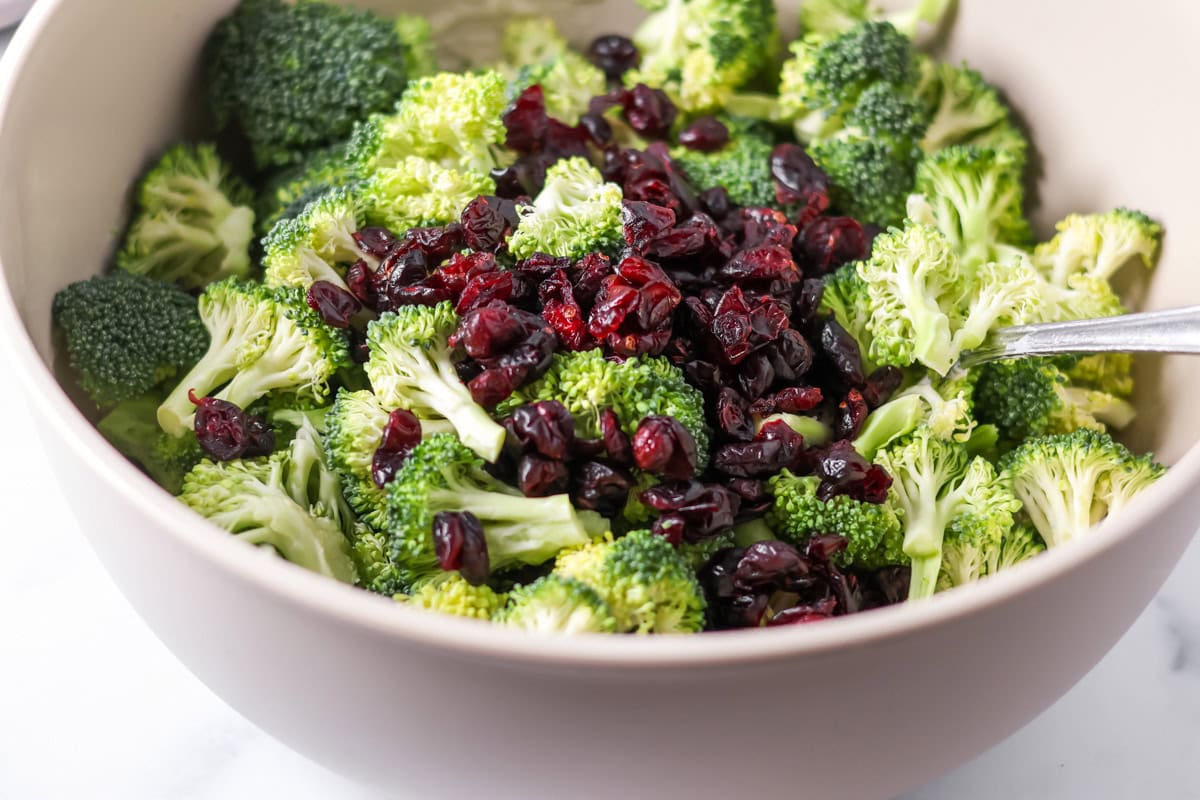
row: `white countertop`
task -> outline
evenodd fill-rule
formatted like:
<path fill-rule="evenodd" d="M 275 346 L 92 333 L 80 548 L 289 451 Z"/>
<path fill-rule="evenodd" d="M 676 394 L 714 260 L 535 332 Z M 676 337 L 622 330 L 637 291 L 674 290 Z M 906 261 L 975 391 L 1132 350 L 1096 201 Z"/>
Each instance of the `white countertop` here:
<path fill-rule="evenodd" d="M 361 800 L 382 798 L 297 755 L 255 728 L 195 679 L 148 630 L 109 581 L 66 508 L 24 404 L 10 378 L 0 391 L 0 505 L 3 509 L 0 557 L 0 800 L 119 798 L 123 800 L 231 800 L 284 797 L 294 800 Z M 1200 544 L 1193 545 L 1164 589 L 1122 641 L 1090 675 L 1034 723 L 994 749 L 904 800 L 1086 800 L 1129 797 L 1200 798 L 1200 643 Z M 0 375 L 10 375 L 6 351 L 0 345 Z M 1003 702 L 1003 698 L 981 698 L 981 703 Z M 0 50 L 9 36 L 0 32 Z"/>

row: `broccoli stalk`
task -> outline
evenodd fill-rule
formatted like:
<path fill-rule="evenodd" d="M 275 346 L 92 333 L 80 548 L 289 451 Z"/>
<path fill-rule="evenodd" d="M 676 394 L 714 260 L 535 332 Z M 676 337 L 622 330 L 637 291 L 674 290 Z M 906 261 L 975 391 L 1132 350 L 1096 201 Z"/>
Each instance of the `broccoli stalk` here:
<path fill-rule="evenodd" d="M 596 591 L 583 582 L 560 575 L 552 574 L 543 577 L 529 585 L 516 588 L 509 595 L 508 605 L 498 614 L 497 621 L 506 626 L 534 633 L 549 634 L 610 633 L 617 632 L 617 623 L 612 611 Z"/>
<path fill-rule="evenodd" d="M 527 258 L 537 252 L 563 257 L 580 258 L 595 251 L 616 252 L 623 244 L 622 191 L 616 184 L 605 182 L 600 172 L 581 156 L 556 161 L 547 171 L 544 186 L 531 205 L 519 206 L 520 220 L 509 241 L 509 250 L 516 258 Z"/>
<path fill-rule="evenodd" d="M 139 182 L 136 213 L 116 258 L 116 265 L 124 271 L 194 288 L 230 276 L 244 277 L 251 269 L 249 250 L 254 234 L 255 213 L 250 207 L 250 193 L 243 183 L 232 175 L 211 144 L 202 144 L 195 146 L 177 145 L 168 150 Z"/>
<path fill-rule="evenodd" d="M 470 391 L 458 376 L 448 339 L 459 323 L 451 303 L 445 302 L 433 307 L 409 306 L 383 315 L 368 326 L 367 344 L 371 353 L 365 369 L 379 401 L 387 408 L 406 408 L 423 420 L 448 420 L 467 446 L 489 462 L 497 460 L 505 439 L 505 431 L 472 397 Z"/>

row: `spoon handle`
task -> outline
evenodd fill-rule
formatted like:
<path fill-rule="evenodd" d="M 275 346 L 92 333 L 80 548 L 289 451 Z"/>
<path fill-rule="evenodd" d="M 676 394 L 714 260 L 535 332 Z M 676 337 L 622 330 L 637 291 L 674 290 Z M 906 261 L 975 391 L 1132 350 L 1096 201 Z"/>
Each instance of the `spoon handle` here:
<path fill-rule="evenodd" d="M 1030 356 L 1116 352 L 1147 352 L 1200 354 L 1200 305 L 1130 314 L 1116 317 L 1008 327 L 995 330 L 979 348 L 962 354 L 958 364 L 966 368 L 991 361 Z"/>

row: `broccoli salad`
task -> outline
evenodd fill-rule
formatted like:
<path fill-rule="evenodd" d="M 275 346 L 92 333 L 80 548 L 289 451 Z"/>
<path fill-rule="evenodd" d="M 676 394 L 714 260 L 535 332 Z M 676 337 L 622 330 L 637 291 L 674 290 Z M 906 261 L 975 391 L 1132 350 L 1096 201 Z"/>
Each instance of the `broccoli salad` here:
<path fill-rule="evenodd" d="M 310 0 L 245 0 L 211 32 L 203 57 L 211 139 L 174 144 L 143 175 L 110 272 L 61 289 L 52 310 L 70 365 L 106 439 L 190 509 L 236 537 L 307 569 L 411 606 L 540 633 L 685 633 L 813 622 L 952 591 L 1079 538 L 1161 476 L 1165 468 L 1111 438 L 1134 418 L 1129 355 L 1015 359 L 964 371 L 956 361 L 999 326 L 1124 314 L 1111 279 L 1130 264 L 1154 265 L 1162 229 L 1144 213 L 1123 209 L 1068 216 L 1040 243 L 1027 222 L 1030 142 L 1000 92 L 968 65 L 935 61 L 916 42 L 944 21 L 949 0 L 923 0 L 909 11 L 885 13 L 862 0 L 806 0 L 796 41 L 783 41 L 772 0 L 652 0 L 631 38 L 611 33 L 574 47 L 548 18 L 511 18 L 496 60 L 444 71 L 429 22 Z"/>

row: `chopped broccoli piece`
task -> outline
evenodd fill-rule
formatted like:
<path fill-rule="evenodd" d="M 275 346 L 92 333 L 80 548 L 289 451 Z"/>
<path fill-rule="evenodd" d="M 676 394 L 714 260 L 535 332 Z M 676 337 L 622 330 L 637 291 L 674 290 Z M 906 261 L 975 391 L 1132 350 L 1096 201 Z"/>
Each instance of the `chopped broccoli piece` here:
<path fill-rule="evenodd" d="M 710 111 L 722 107 L 734 92 L 762 73 L 772 62 L 778 43 L 775 4 L 769 0 L 641 0 L 641 4 L 652 12 L 635 31 L 632 37 L 641 54 L 640 66 L 625 75 L 628 85 L 643 83 L 662 88 L 674 97 L 684 112 Z"/>
<path fill-rule="evenodd" d="M 942 22 L 952 4 L 952 0 L 918 0 L 913 7 L 898 11 L 886 12 L 882 9 L 874 6 L 867 0 L 806 0 L 800 7 L 800 30 L 807 40 L 821 40 L 845 33 L 863 22 L 883 20 L 889 22 L 900 32 L 911 39 L 916 37 L 921 22 L 936 28 Z"/>
<path fill-rule="evenodd" d="M 520 220 L 508 243 L 510 252 L 517 258 L 527 258 L 537 252 L 563 257 L 580 258 L 595 251 L 614 252 L 623 246 L 622 191 L 618 185 L 606 182 L 600 172 L 581 156 L 556 161 L 547 171 L 544 187 L 531 204 L 519 207 Z"/>
<path fill-rule="evenodd" d="M 785 541 L 802 547 L 812 535 L 837 534 L 847 538 L 848 548 L 834 558 L 841 564 L 863 569 L 877 569 L 884 566 L 908 563 L 908 558 L 903 551 L 904 533 L 901 519 L 893 505 L 865 503 L 841 494 L 824 501 L 817 496 L 821 478 L 814 476 L 799 477 L 785 469 L 768 481 L 774 504 L 766 517 L 772 531 Z"/>
<path fill-rule="evenodd" d="M 941 591 L 974 582 L 1015 565 L 1044 551 L 1045 547 L 1035 530 L 1027 524 L 1019 523 L 1010 528 L 1002 526 L 1002 514 L 983 525 L 961 524 L 956 520 L 947 531 L 943 547 L 943 557 L 936 590 Z"/>
<path fill-rule="evenodd" d="M 355 187 L 358 177 L 346 156 L 346 144 L 340 143 L 312 152 L 301 162 L 276 173 L 265 182 L 256 202 L 258 230 L 264 237 L 282 220 L 300 215 L 310 203 L 336 189 Z"/>
<path fill-rule="evenodd" d="M 1034 263 L 1050 282 L 1066 287 L 1071 276 L 1082 274 L 1107 281 L 1127 263 L 1138 260 L 1148 269 L 1153 267 L 1162 235 L 1162 227 L 1141 212 L 1119 208 L 1108 213 L 1087 215 L 1073 214 L 1058 223 L 1056 236 L 1048 242 L 1038 245 L 1033 254 Z"/>
<path fill-rule="evenodd" d="M 405 56 L 416 55 L 418 70 L 427 68 L 428 46 L 410 19 L 397 23 L 374 14 L 330 3 L 305 0 L 292 4 L 278 0 L 242 0 L 231 15 L 218 24 L 206 47 L 205 60 L 209 104 L 219 126 L 235 126 L 246 136 L 259 169 L 266 169 L 297 163 L 309 152 L 348 138 L 357 120 L 392 107 L 412 76 Z"/>
<path fill-rule="evenodd" d="M 485 174 L 443 166 L 434 160 L 411 156 L 402 159 L 395 167 L 380 167 L 362 184 L 361 193 L 367 223 L 399 231 L 419 226 L 442 224 L 458 220 L 464 208 L 478 196 L 494 194 L 496 188 L 493 179 Z"/>
<path fill-rule="evenodd" d="M 300 505 L 307 508 L 313 516 L 328 519 L 336 525 L 348 536 L 353 535 L 356 525 L 356 519 L 344 496 L 342 482 L 324 448 L 321 435 L 307 420 L 303 420 L 288 446 L 288 458 L 284 482 L 285 491 Z"/>
<path fill-rule="evenodd" d="M 581 115 L 588 112 L 591 99 L 606 93 L 607 87 L 606 75 L 583 56 L 571 50 L 567 50 L 546 61 L 528 62 L 520 68 L 509 87 L 508 94 L 515 99 L 524 89 L 536 84 L 542 87 L 547 114 L 568 125 L 577 125 Z"/>
<path fill-rule="evenodd" d="M 1006 530 L 1014 525 L 1013 515 L 1020 510 L 1020 505 L 1006 481 L 999 479 L 991 463 L 981 457 L 970 457 L 966 445 L 936 436 L 928 427 L 917 428 L 911 436 L 880 451 L 876 460 L 894 479 L 888 499 L 904 520 L 903 552 L 911 558 L 912 570 L 909 599 L 927 598 L 934 593 L 942 561 L 944 539 L 949 528 L 957 536 L 984 536 L 987 528 Z"/>
<path fill-rule="evenodd" d="M 1085 356 L 1077 359 L 1074 364 L 1062 366 L 1069 382 L 1073 385 L 1085 387 L 1127 399 L 1133 394 L 1134 384 L 1132 375 L 1133 363 L 1132 355 L 1127 353 L 1104 353 Z"/>
<path fill-rule="evenodd" d="M 159 408 L 158 419 L 164 431 L 176 437 L 191 429 L 195 409 L 188 394 L 203 398 L 223 386 L 215 396 L 244 408 L 270 393 L 278 392 L 300 401 L 323 402 L 328 394 L 330 380 L 350 362 L 347 333 L 329 327 L 305 302 L 303 289 L 273 289 L 231 278 L 208 286 L 199 301 L 199 314 L 211 337 L 210 346 L 193 368 L 185 375 Z"/>
<path fill-rule="evenodd" d="M 1127 312 L 1108 280 L 1084 274 L 1077 274 L 1068 278 L 1066 287 L 1060 287 L 1039 276 L 1038 301 L 1032 309 L 1029 318 L 1025 319 L 1025 323 L 1054 322 L 1119 316 Z"/>
<path fill-rule="evenodd" d="M 1023 262 L 1004 266 L 994 263 L 985 264 L 969 275 L 961 268 L 946 237 L 930 226 L 916 223 L 877 237 L 870 260 L 856 264 L 861 279 L 865 282 L 868 300 L 867 328 L 871 336 L 870 357 L 874 363 L 907 366 L 917 361 L 944 376 L 962 351 L 980 345 L 992 327 L 1029 321 L 1038 299 L 1041 282 L 1033 269 Z"/>
<path fill-rule="evenodd" d="M 156 419 L 156 410 L 162 398 L 157 394 L 154 393 L 122 401 L 97 423 L 97 430 L 125 456 L 138 464 L 146 474 L 171 494 L 179 494 L 184 478 L 205 455 L 194 437 L 188 436 L 178 438 L 168 435 L 161 430 Z"/>
<path fill-rule="evenodd" d="M 1026 258 L 1025 248 L 1031 240 L 1030 228 L 1023 212 L 1024 193 L 1021 181 L 1022 164 L 1003 152 L 977 147 L 952 146 L 929 156 L 917 167 L 916 190 L 928 205 L 919 201 L 909 211 L 917 221 L 935 225 L 948 239 L 959 258 L 963 271 L 969 274 L 988 262 Z"/>
<path fill-rule="evenodd" d="M 775 186 L 770 167 L 771 154 L 774 146 L 774 136 L 768 128 L 743 119 L 725 119 L 731 134 L 730 141 L 722 148 L 714 152 L 702 152 L 679 146 L 671 150 L 671 159 L 692 185 L 700 190 L 716 187 L 724 187 L 733 203 L 743 206 L 758 207 L 774 206 L 776 202 Z"/>
<path fill-rule="evenodd" d="M 165 281 L 178 282 L 189 288 L 196 288 L 229 276 L 245 277 L 251 269 L 249 249 L 254 236 L 254 213 L 249 189 L 231 173 L 210 143 L 195 146 L 177 145 L 168 150 L 140 181 L 136 196 L 136 213 L 115 260 L 117 267 L 124 271 Z"/>
<path fill-rule="evenodd" d="M 637 530 L 615 541 L 603 540 L 560 554 L 555 565 L 554 574 L 573 578 L 590 586 L 612 609 L 619 631 L 642 633 L 691 633 L 700 631 L 704 625 L 705 597 L 687 560 L 666 539 L 646 530 Z"/>
<path fill-rule="evenodd" d="M 523 66 L 531 64 L 544 64 L 550 62 L 569 51 L 569 44 L 559 31 L 554 20 L 547 16 L 531 17 L 522 16 L 511 19 L 506 23 L 501 40 L 501 52 L 504 59 L 504 66 L 514 72 Z"/>
<path fill-rule="evenodd" d="M 393 24 L 395 34 L 403 52 L 406 76 L 410 80 L 438 73 L 438 65 L 431 24 L 426 17 L 420 15 L 398 14 Z"/>
<path fill-rule="evenodd" d="M 484 472 L 482 461 L 452 435 L 440 434 L 427 438 L 417 445 L 387 487 L 389 519 L 387 529 L 387 556 L 407 585 L 439 572 L 432 531 L 435 516 L 441 512 L 471 511 L 483 526 L 491 570 L 496 571 L 521 564 L 539 565 L 551 559 L 564 548 L 582 545 L 592 539 L 592 527 L 599 525 L 599 518 L 587 512 L 576 512 L 566 494 L 530 499 Z"/>
<path fill-rule="evenodd" d="M 172 285 L 141 276 L 119 272 L 74 283 L 56 293 L 52 306 L 53 319 L 63 333 L 70 365 L 77 375 L 81 386 L 98 406 L 104 408 L 142 395 L 195 364 L 205 352 L 209 338 L 198 312 L 196 299 Z"/>
<path fill-rule="evenodd" d="M 559 400 L 574 416 L 578 435 L 589 438 L 600 437 L 600 413 L 606 409 L 612 409 L 620 421 L 622 429 L 631 437 L 645 416 L 657 415 L 674 417 L 691 433 L 696 443 L 701 464 L 707 464 L 709 433 L 702 394 L 688 383 L 682 372 L 666 359 L 646 356 L 631 358 L 622 362 L 606 359 L 602 350 L 556 353 L 548 372 L 540 379 L 520 388 L 496 410 L 502 417 L 520 405 L 541 400 Z"/>
<path fill-rule="evenodd" d="M 309 203 L 299 215 L 279 222 L 264 241 L 264 281 L 268 286 L 306 288 L 317 280 L 327 281 L 345 289 L 345 272 L 349 265 L 363 258 L 372 266 L 377 266 L 378 260 L 360 250 L 352 235 L 363 226 L 363 214 L 353 194 L 345 189 L 332 189 Z"/>
<path fill-rule="evenodd" d="M 505 604 L 505 598 L 486 585 L 474 586 L 469 583 L 457 572 L 444 572 L 419 581 L 407 594 L 396 595 L 396 599 L 414 606 L 449 615 L 481 620 L 490 620 Z"/>
<path fill-rule="evenodd" d="M 391 116 L 376 115 L 356 127 L 348 152 L 349 160 L 360 176 L 368 176 L 381 167 L 396 167 L 412 156 L 434 161 L 446 168 L 486 175 L 491 168 L 498 166 L 497 149 L 505 140 L 506 132 L 502 119 L 506 103 L 506 79 L 496 71 L 473 74 L 440 73 L 417 80 L 410 84 Z"/>
<path fill-rule="evenodd" d="M 448 340 L 459 322 L 449 301 L 433 306 L 409 306 L 385 314 L 368 325 L 367 342 L 371 354 L 365 369 L 380 403 L 389 408 L 406 408 L 423 420 L 448 420 L 465 445 L 489 462 L 494 462 L 499 455 L 506 436 L 505 430 L 473 399 L 469 390 L 457 374 Z"/>
<path fill-rule="evenodd" d="M 1133 406 L 1125 399 L 1097 390 L 1073 385 L 1064 371 L 1053 359 L 1026 358 L 989 363 L 980 368 L 974 397 L 977 417 L 982 421 L 995 424 L 1002 438 L 1014 443 L 1033 437 L 1058 433 L 1067 433 L 1077 428 L 1090 428 L 1103 431 L 1109 426 L 1120 429 L 1132 422 L 1135 412 Z"/>
<path fill-rule="evenodd" d="M 569 577 L 552 574 L 540 578 L 531 584 L 518 587 L 510 592 L 508 603 L 499 613 L 497 620 L 503 625 L 535 633 L 566 634 L 593 633 L 617 633 L 617 624 L 612 611 L 596 591 L 584 583 Z"/>
<path fill-rule="evenodd" d="M 203 459 L 185 478 L 179 499 L 199 514 L 243 540 L 256 545 L 270 545 L 284 558 L 302 567 L 347 583 L 358 580 L 354 563 L 350 556 L 350 543 L 332 520 L 313 515 L 290 496 L 285 485 L 290 457 L 285 450 L 268 458 L 217 463 Z"/>
<path fill-rule="evenodd" d="M 929 62 L 930 70 L 927 96 L 930 103 L 932 118 L 921 145 L 926 153 L 933 153 L 952 145 L 980 145 L 988 141 L 1018 164 L 1023 164 L 1028 146 L 1023 135 L 1016 131 L 1011 120 L 1011 113 L 996 89 L 985 81 L 979 72 L 964 66 Z M 1008 137 L 1011 141 L 1007 146 L 1002 142 Z"/>

